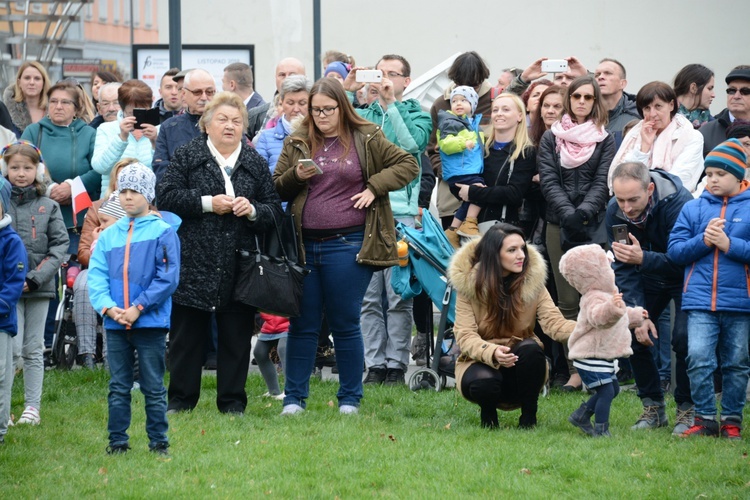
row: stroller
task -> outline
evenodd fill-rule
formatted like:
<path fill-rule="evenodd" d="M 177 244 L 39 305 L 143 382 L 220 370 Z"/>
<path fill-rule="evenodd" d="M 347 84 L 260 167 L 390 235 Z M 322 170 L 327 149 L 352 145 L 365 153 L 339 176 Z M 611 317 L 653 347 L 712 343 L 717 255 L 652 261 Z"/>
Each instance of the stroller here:
<path fill-rule="evenodd" d="M 78 350 L 76 327 L 73 318 L 73 284 L 81 268 L 74 266 L 69 266 L 69 258 L 66 258 L 60 269 L 60 285 L 62 289 L 61 299 L 55 315 L 55 328 L 51 356 L 52 365 L 65 370 L 71 369 L 75 363 Z"/>
<path fill-rule="evenodd" d="M 427 361 L 425 367 L 416 370 L 409 379 L 409 386 L 412 390 L 429 389 L 439 391 L 446 386 L 447 377 L 454 378 L 455 359 L 458 355 L 458 349 L 453 338 L 452 327 L 454 320 L 456 294 L 447 279 L 447 269 L 454 250 L 445 235 L 440 225 L 426 210 L 423 215 L 421 230 L 398 224 L 395 232 L 408 244 L 408 262 L 400 262 L 400 266 L 394 267 L 391 283 L 395 292 L 408 299 L 417 296 L 424 290 L 441 312 L 436 340 L 433 333 L 432 313 L 428 319 L 430 337 L 426 352 Z"/>

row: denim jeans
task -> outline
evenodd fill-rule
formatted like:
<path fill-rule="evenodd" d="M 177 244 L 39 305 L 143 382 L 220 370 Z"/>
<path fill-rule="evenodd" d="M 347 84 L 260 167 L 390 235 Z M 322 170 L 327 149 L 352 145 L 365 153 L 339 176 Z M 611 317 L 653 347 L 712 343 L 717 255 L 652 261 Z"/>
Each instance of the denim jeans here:
<path fill-rule="evenodd" d="M 364 349 L 360 321 L 360 312 L 364 295 L 373 273 L 373 267 L 359 264 L 355 260 L 363 242 L 363 231 L 324 241 L 304 239 L 307 267 L 311 272 L 305 277 L 301 308 L 301 316 L 291 319 L 287 343 L 285 396 L 284 405 L 297 404 L 304 407 L 309 393 L 309 381 L 314 365 L 322 317 L 324 311 L 334 340 L 340 385 L 337 396 L 339 405 L 359 406 L 363 394 L 362 377 L 364 362 Z"/>
<path fill-rule="evenodd" d="M 658 338 L 654 340 L 654 350 L 653 354 L 661 380 L 671 382 L 671 355 L 672 351 L 670 326 L 671 322 L 671 315 L 668 306 L 655 322 L 658 334 Z"/>
<path fill-rule="evenodd" d="M 716 398 L 715 400 L 713 374 L 717 367 L 717 345 L 721 363 L 722 385 L 721 411 L 722 418 L 731 416 L 741 421 L 742 417 L 750 368 L 748 356 L 748 337 L 750 329 L 750 313 L 731 312 L 688 311 L 688 372 L 690 379 L 692 397 L 695 402 L 695 411 L 697 415 L 708 416 L 716 416 Z"/>
<path fill-rule="evenodd" d="M 114 446 L 128 443 L 127 430 L 131 421 L 131 390 L 133 383 L 133 369 L 135 361 L 135 350 L 138 354 L 140 371 L 140 389 L 145 398 L 146 430 L 149 440 L 149 448 L 168 441 L 167 437 L 168 423 L 166 415 L 167 406 L 166 391 L 164 384 L 166 338 L 167 329 L 148 329 L 108 330 L 107 337 L 109 366 L 111 374 L 108 399 L 109 416 L 108 427 L 110 445 Z"/>

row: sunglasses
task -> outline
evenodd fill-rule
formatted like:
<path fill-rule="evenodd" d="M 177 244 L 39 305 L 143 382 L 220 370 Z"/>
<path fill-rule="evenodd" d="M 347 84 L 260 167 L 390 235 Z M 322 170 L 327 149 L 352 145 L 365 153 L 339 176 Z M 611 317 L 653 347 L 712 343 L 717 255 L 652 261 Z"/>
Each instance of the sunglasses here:
<path fill-rule="evenodd" d="M 196 97 L 200 97 L 204 92 L 207 97 L 211 97 L 215 95 L 216 94 L 216 90 L 211 88 L 207 89 L 200 89 L 192 90 L 185 87 L 183 87 L 183 89 L 191 93 Z"/>
<path fill-rule="evenodd" d="M 750 95 L 750 87 L 744 87 L 739 89 L 730 87 L 726 89 L 726 90 L 727 95 L 735 95 L 739 90 L 739 92 L 742 96 L 746 96 Z"/>
<path fill-rule="evenodd" d="M 582 97 L 587 103 L 596 99 L 594 95 L 588 94 L 575 93 L 570 96 L 573 100 L 580 100 Z"/>

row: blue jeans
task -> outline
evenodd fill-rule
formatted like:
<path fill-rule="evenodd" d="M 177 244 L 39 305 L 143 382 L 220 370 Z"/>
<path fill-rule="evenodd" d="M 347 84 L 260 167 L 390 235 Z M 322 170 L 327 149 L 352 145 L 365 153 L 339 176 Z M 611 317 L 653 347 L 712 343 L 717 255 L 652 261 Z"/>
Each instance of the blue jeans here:
<path fill-rule="evenodd" d="M 695 311 L 688 311 L 688 371 L 692 396 L 695 403 L 695 411 L 697 415 L 708 416 L 716 416 L 716 398 L 715 400 L 713 374 L 717 367 L 717 346 L 721 363 L 722 385 L 722 418 L 732 417 L 741 421 L 746 397 L 746 389 L 750 372 L 750 365 L 748 357 L 748 337 L 750 329 L 750 313 Z"/>
<path fill-rule="evenodd" d="M 114 446 L 128 443 L 127 430 L 131 421 L 131 390 L 133 383 L 133 369 L 135 361 L 135 351 L 138 352 L 140 372 L 140 389 L 145 398 L 146 430 L 149 440 L 149 449 L 160 443 L 167 443 L 168 422 L 166 417 L 167 403 L 164 382 L 165 367 L 166 329 L 134 329 L 132 330 L 108 330 L 106 338 L 108 350 L 109 368 L 111 374 L 108 399 L 109 416 L 108 427 L 110 445 Z"/>
<path fill-rule="evenodd" d="M 659 321 L 655 321 L 658 334 L 658 338 L 654 339 L 654 344 L 653 353 L 661 381 L 671 381 L 671 356 L 672 352 L 671 337 L 671 316 L 669 307 L 667 307 L 657 320 Z"/>
<path fill-rule="evenodd" d="M 360 321 L 360 312 L 364 295 L 373 273 L 373 267 L 359 264 L 355 260 L 363 242 L 363 231 L 324 241 L 304 239 L 307 265 L 311 273 L 305 278 L 301 307 L 301 316 L 291 319 L 287 343 L 285 395 L 284 405 L 297 404 L 304 407 L 309 393 L 309 380 L 314 366 L 319 334 L 324 310 L 334 342 L 339 373 L 340 388 L 337 394 L 339 405 L 359 406 L 363 394 L 362 377 L 364 362 L 364 349 Z"/>

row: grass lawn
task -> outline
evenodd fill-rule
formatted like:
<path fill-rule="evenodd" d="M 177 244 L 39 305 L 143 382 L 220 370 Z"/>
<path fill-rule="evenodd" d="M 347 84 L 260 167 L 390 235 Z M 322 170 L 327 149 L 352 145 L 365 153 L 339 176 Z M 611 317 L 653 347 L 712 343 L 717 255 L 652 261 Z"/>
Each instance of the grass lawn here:
<path fill-rule="evenodd" d="M 359 416 L 340 416 L 335 403 L 336 383 L 313 380 L 306 414 L 280 418 L 281 403 L 259 398 L 266 388 L 259 374 L 248 378 L 249 403 L 244 417 L 221 416 L 215 408 L 216 377 L 204 376 L 201 402 L 194 412 L 170 416 L 170 457 L 159 457 L 147 451 L 142 394 L 135 392 L 130 452 L 122 456 L 107 456 L 107 374 L 103 370 L 62 372 L 55 370 L 46 372 L 41 426 L 12 426 L 0 451 L 0 498 L 133 498 L 212 497 L 349 498 L 372 497 L 409 498 L 550 498 L 750 498 L 750 429 L 741 442 L 706 438 L 688 439 L 671 438 L 671 428 L 637 432 L 628 430 L 640 413 L 640 402 L 632 391 L 623 393 L 614 401 L 611 424 L 612 439 L 588 439 L 565 419 L 580 403 L 582 395 L 556 393 L 540 401 L 539 426 L 530 432 L 516 429 L 519 412 L 500 413 L 502 429 L 490 432 L 479 428 L 478 408 L 461 399 L 455 390 L 416 393 L 404 388 L 367 387 Z M 13 413 L 18 417 L 23 409 L 22 383 L 17 377 L 13 394 Z M 674 419 L 674 403 L 670 397 L 668 415 Z"/>

